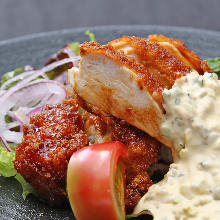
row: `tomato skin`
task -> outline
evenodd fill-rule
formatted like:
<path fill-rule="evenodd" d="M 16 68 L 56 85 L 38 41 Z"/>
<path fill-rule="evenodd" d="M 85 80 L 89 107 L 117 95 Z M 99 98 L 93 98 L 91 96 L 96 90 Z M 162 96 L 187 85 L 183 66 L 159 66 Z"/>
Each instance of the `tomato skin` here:
<path fill-rule="evenodd" d="M 115 179 L 119 160 L 126 154 L 126 147 L 120 142 L 116 141 L 102 144 L 91 145 L 78 151 L 73 154 L 69 162 L 67 174 L 67 190 L 71 206 L 75 216 L 79 220 L 112 220 L 125 219 L 124 201 L 116 198 L 117 192 L 115 192 Z M 123 192 L 118 192 L 124 194 L 123 181 L 121 181 Z M 121 206 L 118 210 L 118 200 Z M 121 172 L 123 172 L 122 168 Z"/>

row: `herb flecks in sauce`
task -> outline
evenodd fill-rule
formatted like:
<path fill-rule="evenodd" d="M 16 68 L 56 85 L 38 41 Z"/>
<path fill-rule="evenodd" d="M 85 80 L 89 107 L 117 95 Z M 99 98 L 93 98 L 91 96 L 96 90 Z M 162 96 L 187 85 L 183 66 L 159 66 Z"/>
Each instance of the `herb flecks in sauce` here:
<path fill-rule="evenodd" d="M 196 72 L 192 72 L 176 81 L 172 89 L 168 90 L 164 90 L 163 97 L 165 102 L 164 106 L 166 113 L 164 120 L 161 126 L 161 131 L 163 135 L 172 139 L 179 156 L 176 162 L 171 165 L 169 171 L 163 181 L 150 187 L 149 191 L 140 201 L 135 210 L 135 213 L 145 210 L 149 210 L 153 215 L 155 220 L 160 220 L 164 219 L 168 220 L 183 219 L 201 220 L 210 219 L 220 219 L 220 189 L 219 185 L 220 181 L 220 110 L 220 82 L 216 74 L 206 73 L 202 76 Z"/>

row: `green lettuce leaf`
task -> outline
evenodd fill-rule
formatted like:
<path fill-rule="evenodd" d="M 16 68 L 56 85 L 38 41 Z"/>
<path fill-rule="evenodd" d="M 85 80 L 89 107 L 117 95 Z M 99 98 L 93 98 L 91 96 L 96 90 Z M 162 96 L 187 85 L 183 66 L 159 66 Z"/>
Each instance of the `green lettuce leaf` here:
<path fill-rule="evenodd" d="M 31 194 L 35 194 L 36 196 L 36 192 L 30 184 L 26 182 L 24 178 L 18 173 L 17 173 L 15 177 L 16 180 L 21 184 L 23 192 L 22 193 L 23 199 L 25 200 L 27 196 L 27 195 Z"/>
<path fill-rule="evenodd" d="M 7 81 L 11 79 L 17 74 L 23 73 L 24 72 L 24 68 L 17 68 L 14 70 L 6 73 L 1 76 L 0 85 L 0 86 Z M 9 84 L 5 87 L 5 90 L 7 90 L 19 82 L 19 80 L 15 80 L 17 81 L 14 81 Z"/>
<path fill-rule="evenodd" d="M 26 182 L 22 176 L 18 173 L 14 167 L 13 161 L 15 160 L 15 153 L 6 151 L 4 147 L 0 143 L 0 176 L 7 177 L 15 177 L 17 180 L 21 185 L 23 190 L 22 195 L 25 200 L 28 194 L 35 194 L 36 196 L 36 193 L 30 184 Z"/>
<path fill-rule="evenodd" d="M 15 71 L 10 71 L 12 72 L 8 72 L 2 75 L 1 79 L 0 84 L 1 85 L 8 80 L 14 77 L 15 75 Z"/>
<path fill-rule="evenodd" d="M 79 49 L 80 42 L 72 42 L 74 43 L 69 43 L 66 45 L 78 55 L 80 55 L 80 47 Z M 86 36 L 87 34 L 90 40 L 90 42 L 96 42 L 96 40 L 95 35 L 88 30 L 85 32 Z"/>
<path fill-rule="evenodd" d="M 220 76 L 220 57 L 216 57 L 218 58 L 211 58 L 207 60 L 207 61 L 210 66 L 218 76 L 219 78 Z"/>
<path fill-rule="evenodd" d="M 15 154 L 14 152 L 10 152 L 6 151 L 3 147 L 0 147 L 0 176 L 7 177 L 11 177 L 16 175 L 17 173 L 17 171 L 15 170 L 13 162 L 15 158 Z"/>
<path fill-rule="evenodd" d="M 80 42 L 72 42 L 74 43 L 69 43 L 66 45 L 78 55 L 80 54 L 80 47 L 79 49 Z"/>

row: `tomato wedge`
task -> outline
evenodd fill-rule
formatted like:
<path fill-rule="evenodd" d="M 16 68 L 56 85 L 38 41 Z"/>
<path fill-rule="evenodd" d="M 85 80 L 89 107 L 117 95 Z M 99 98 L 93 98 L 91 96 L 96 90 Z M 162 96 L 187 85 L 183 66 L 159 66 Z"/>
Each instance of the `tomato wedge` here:
<path fill-rule="evenodd" d="M 126 155 L 126 147 L 120 142 L 116 141 L 107 143 L 91 145 L 78 151 L 73 154 L 69 162 L 67 174 L 67 191 L 71 206 L 75 216 L 79 220 L 92 220 L 90 219 L 99 220 L 125 220 L 124 189 L 124 166 L 120 159 Z"/>

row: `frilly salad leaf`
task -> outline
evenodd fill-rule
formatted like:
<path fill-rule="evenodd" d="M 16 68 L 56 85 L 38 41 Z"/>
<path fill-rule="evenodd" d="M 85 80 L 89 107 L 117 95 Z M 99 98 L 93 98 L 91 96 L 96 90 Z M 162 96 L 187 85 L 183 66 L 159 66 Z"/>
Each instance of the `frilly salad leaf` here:
<path fill-rule="evenodd" d="M 31 194 L 35 194 L 36 196 L 36 192 L 30 184 L 26 182 L 24 178 L 18 173 L 17 173 L 15 177 L 16 180 L 21 184 L 23 192 L 22 193 L 23 199 L 26 199 L 27 195 Z"/>
<path fill-rule="evenodd" d="M 22 176 L 18 173 L 14 167 L 13 161 L 15 160 L 15 153 L 6 151 L 0 142 L 0 176 L 7 177 L 15 177 L 20 184 L 21 184 L 23 191 L 22 195 L 25 200 L 28 194 L 36 194 L 36 193 L 30 184 L 26 182 Z"/>
<path fill-rule="evenodd" d="M 15 170 L 13 162 L 15 158 L 15 154 L 14 152 L 10 152 L 6 151 L 3 147 L 0 147 L 0 176 L 8 177 L 12 177 L 16 175 L 17 173 L 17 171 Z"/>
<path fill-rule="evenodd" d="M 216 57 L 218 58 L 211 58 L 207 60 L 209 65 L 210 65 L 210 66 L 218 76 L 219 78 L 220 76 L 220 57 Z"/>

